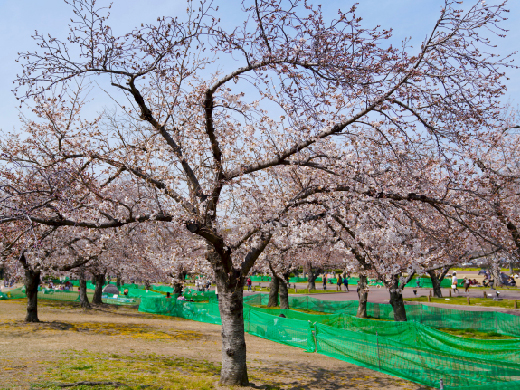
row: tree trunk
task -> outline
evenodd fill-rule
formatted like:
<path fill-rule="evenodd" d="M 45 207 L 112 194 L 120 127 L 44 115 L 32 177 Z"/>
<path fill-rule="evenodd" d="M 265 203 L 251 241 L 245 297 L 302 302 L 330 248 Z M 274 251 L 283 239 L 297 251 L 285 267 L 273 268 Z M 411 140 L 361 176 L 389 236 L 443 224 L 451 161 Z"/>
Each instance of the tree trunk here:
<path fill-rule="evenodd" d="M 283 275 L 283 276 L 279 281 L 279 287 L 280 305 L 280 309 L 289 309 L 288 292 L 288 273 L 287 275 Z"/>
<path fill-rule="evenodd" d="M 79 285 L 80 305 L 83 309 L 91 309 L 87 293 L 87 282 L 85 278 L 85 272 L 83 267 L 80 268 L 79 277 L 80 281 Z"/>
<path fill-rule="evenodd" d="M 187 272 L 185 271 L 179 271 L 176 278 L 174 278 L 173 283 L 173 287 L 174 289 L 173 294 L 182 294 L 183 288 L 183 283 L 185 279 Z"/>
<path fill-rule="evenodd" d="M 146 279 L 145 284 L 145 289 L 147 290 L 151 290 L 151 285 L 148 279 L 147 281 Z"/>
<path fill-rule="evenodd" d="M 493 277 L 494 281 L 494 283 L 493 288 L 496 289 L 497 287 L 501 287 L 503 285 L 501 277 L 500 278 L 501 272 L 501 267 L 498 265 L 493 265 L 491 268 L 491 273 Z"/>
<path fill-rule="evenodd" d="M 367 279 L 366 275 L 359 274 L 358 296 L 359 300 L 358 308 L 356 316 L 358 318 L 367 318 L 367 302 L 368 298 Z"/>
<path fill-rule="evenodd" d="M 320 268 L 315 269 L 311 261 L 307 261 L 304 265 L 303 271 L 307 274 L 308 279 L 307 288 L 309 291 L 314 290 L 316 290 L 316 285 L 315 283 L 318 276 L 322 269 Z"/>
<path fill-rule="evenodd" d="M 436 271 L 434 270 L 432 271 L 427 271 L 430 276 L 432 284 L 433 291 L 434 297 L 441 298 L 442 298 L 441 283 L 438 276 Z"/>
<path fill-rule="evenodd" d="M 95 285 L 95 290 L 93 298 L 92 303 L 97 305 L 101 305 L 103 304 L 102 299 L 102 291 L 105 281 L 105 275 L 104 273 L 102 274 L 96 274 L 94 275 Z"/>
<path fill-rule="evenodd" d="M 219 293 L 219 306 L 222 322 L 222 364 L 220 384 L 228 386 L 246 386 L 249 384 L 246 361 L 246 349 L 244 325 L 243 310 L 243 294 L 244 278 L 234 275 L 229 276 L 226 272 L 216 272 L 216 281 Z"/>
<path fill-rule="evenodd" d="M 119 276 L 118 274 L 116 283 L 118 290 L 119 290 L 122 284 L 120 275 Z"/>
<path fill-rule="evenodd" d="M 278 278 L 273 274 L 270 282 L 269 289 L 269 296 L 268 307 L 278 307 L 279 305 L 279 288 L 280 282 Z"/>
<path fill-rule="evenodd" d="M 308 279 L 307 288 L 309 291 L 314 290 L 316 290 L 316 284 L 315 284 L 317 277 L 313 272 L 309 272 L 308 275 Z"/>
<path fill-rule="evenodd" d="M 26 291 L 27 299 L 27 311 L 26 315 L 25 322 L 39 322 L 38 315 L 37 304 L 37 300 L 38 286 L 40 285 L 41 277 L 41 271 L 34 271 L 26 269 L 25 272 L 25 278 L 24 283 Z"/>
<path fill-rule="evenodd" d="M 395 273 L 392 277 L 392 283 L 389 290 L 390 294 L 390 303 L 392 306 L 394 314 L 394 321 L 407 321 L 406 313 L 403 299 L 402 294 L 402 290 L 399 289 L 399 275 Z"/>

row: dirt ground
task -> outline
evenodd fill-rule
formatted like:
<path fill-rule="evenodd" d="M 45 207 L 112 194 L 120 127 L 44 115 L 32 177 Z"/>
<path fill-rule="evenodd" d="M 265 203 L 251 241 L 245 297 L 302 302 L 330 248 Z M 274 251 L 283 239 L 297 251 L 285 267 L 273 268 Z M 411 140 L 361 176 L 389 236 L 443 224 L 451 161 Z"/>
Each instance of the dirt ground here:
<path fill-rule="evenodd" d="M 220 336 L 221 326 L 168 317 L 138 313 L 136 309 L 107 307 L 84 311 L 75 304 L 40 302 L 39 317 L 42 323 L 28 324 L 23 322 L 25 311 L 25 300 L 0 301 L 0 389 L 34 389 L 69 388 L 84 389 L 121 387 L 159 389 L 216 389 L 221 355 Z M 286 346 L 246 334 L 248 354 L 248 371 L 252 389 L 389 389 L 430 389 L 416 384 L 314 353 L 309 354 L 300 349 Z M 68 384 L 89 381 L 89 386 L 64 387 Z M 104 387 L 103 382 L 117 381 L 115 387 Z"/>

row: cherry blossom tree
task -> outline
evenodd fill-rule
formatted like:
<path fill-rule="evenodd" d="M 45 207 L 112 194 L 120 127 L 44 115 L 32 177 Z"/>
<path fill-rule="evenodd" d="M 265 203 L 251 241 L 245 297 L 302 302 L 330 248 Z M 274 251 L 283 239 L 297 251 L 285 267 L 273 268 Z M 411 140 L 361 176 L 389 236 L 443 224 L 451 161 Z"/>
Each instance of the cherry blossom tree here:
<path fill-rule="evenodd" d="M 304 3 L 275 0 L 243 2 L 243 23 L 231 31 L 220 24 L 216 9 L 204 1 L 199 5 L 189 2 L 185 18 L 160 17 L 155 24 L 145 25 L 119 37 L 113 34 L 106 11 L 93 0 L 70 0 L 75 15 L 69 37 L 64 40 L 37 33 L 35 39 L 42 51 L 21 53 L 23 71 L 19 77 L 18 97 L 32 108 L 36 117 L 26 129 L 37 137 L 18 139 L 9 136 L 3 145 L 9 145 L 7 162 L 20 161 L 31 154 L 30 164 L 71 164 L 77 172 L 75 207 L 57 207 L 63 201 L 58 197 L 52 198 L 43 209 L 30 210 L 31 221 L 48 226 L 74 226 L 97 229 L 114 228 L 137 222 L 157 221 L 178 224 L 206 241 L 206 256 L 216 276 L 222 322 L 222 385 L 243 385 L 248 383 L 242 300 L 244 281 L 254 264 L 285 221 L 288 210 L 313 194 L 338 189 L 316 185 L 314 178 L 327 179 L 331 160 L 348 171 L 352 165 L 363 166 L 356 154 L 358 145 L 371 143 L 390 156 L 399 144 L 410 154 L 395 154 L 388 164 L 399 160 L 399 168 L 392 171 L 394 179 L 409 173 L 401 169 L 407 161 L 421 160 L 414 146 L 434 147 L 446 163 L 445 149 L 466 142 L 480 127 L 494 126 L 503 90 L 501 80 L 509 59 L 495 55 L 490 42 L 479 31 L 502 33 L 499 27 L 505 5 L 486 5 L 480 1 L 463 12 L 456 1 L 446 0 L 438 19 L 420 48 L 413 49 L 406 40 L 400 48 L 387 43 L 392 30 L 363 28 L 354 7 L 328 22 L 319 9 Z M 83 101 L 81 85 L 96 87 L 95 81 L 110 93 L 117 105 L 117 111 L 87 120 L 79 119 Z M 277 187 L 281 172 L 293 173 L 297 167 L 307 179 L 297 188 Z M 374 175 L 363 169 L 348 178 L 357 181 Z M 124 198 L 125 190 L 145 197 L 146 203 Z M 253 213 L 243 214 L 254 201 L 264 208 L 253 207 Z M 420 197 L 421 191 L 405 195 L 411 200 Z M 314 210 L 301 210 L 302 220 Z M 364 189 L 364 193 L 378 196 L 376 190 Z M 4 223 L 17 220 L 9 216 Z M 384 186 L 393 189 L 396 182 Z"/>

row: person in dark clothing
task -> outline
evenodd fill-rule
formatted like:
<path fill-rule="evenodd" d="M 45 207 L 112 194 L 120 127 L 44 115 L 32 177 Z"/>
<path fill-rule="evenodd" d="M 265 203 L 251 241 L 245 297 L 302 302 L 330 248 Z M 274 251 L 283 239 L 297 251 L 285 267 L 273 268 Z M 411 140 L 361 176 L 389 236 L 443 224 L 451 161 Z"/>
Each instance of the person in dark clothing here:
<path fill-rule="evenodd" d="M 349 282 L 348 278 L 349 278 L 348 276 L 344 278 L 343 281 L 344 284 L 347 292 L 349 292 Z"/>
<path fill-rule="evenodd" d="M 337 279 L 337 290 L 341 291 L 341 287 L 343 283 L 343 280 L 340 274 L 338 274 Z"/>
<path fill-rule="evenodd" d="M 325 274 L 324 273 L 323 280 L 323 290 L 326 290 L 327 282 L 327 278 Z"/>
<path fill-rule="evenodd" d="M 466 293 L 468 293 L 468 291 L 470 287 L 470 282 L 469 278 L 465 278 L 464 281 L 464 288 Z"/>

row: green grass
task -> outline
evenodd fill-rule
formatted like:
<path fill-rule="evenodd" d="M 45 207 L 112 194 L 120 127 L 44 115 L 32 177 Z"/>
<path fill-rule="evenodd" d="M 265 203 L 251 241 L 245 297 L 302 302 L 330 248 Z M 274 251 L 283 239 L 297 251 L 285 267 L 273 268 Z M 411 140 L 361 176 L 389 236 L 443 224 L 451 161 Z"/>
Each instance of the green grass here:
<path fill-rule="evenodd" d="M 495 332 L 486 332 L 480 331 L 473 329 L 458 329 L 444 328 L 440 328 L 439 330 L 446 333 L 460 337 L 464 338 L 485 339 L 511 339 L 515 337 L 503 335 Z"/>
<path fill-rule="evenodd" d="M 491 307 L 503 308 L 510 309 L 514 309 L 515 300 L 509 300 L 505 299 L 497 301 L 490 298 L 470 298 L 470 306 Z M 448 297 L 446 298 L 431 298 L 431 302 L 436 303 L 454 305 L 467 305 L 467 297 Z M 416 298 L 410 298 L 404 299 L 407 301 L 411 301 L 428 302 L 428 297 L 424 296 Z M 518 302 L 518 306 L 520 309 L 520 302 Z"/>
<path fill-rule="evenodd" d="M 175 390 L 188 389 L 196 389 L 207 390 L 214 389 L 213 383 L 217 382 L 221 367 L 204 360 L 200 361 L 194 359 L 169 357 L 152 354 L 111 354 L 93 353 L 86 351 L 70 351 L 62 353 L 66 356 L 58 362 L 54 361 L 48 362 L 45 375 L 40 381 L 31 384 L 31 389 L 62 389 L 59 385 L 83 382 L 117 382 L 123 384 L 120 389 L 171 389 Z M 89 386 L 75 386 L 66 388 L 78 390 L 86 388 L 90 389 L 112 389 L 116 387 L 107 385 L 96 385 L 95 387 Z"/>

